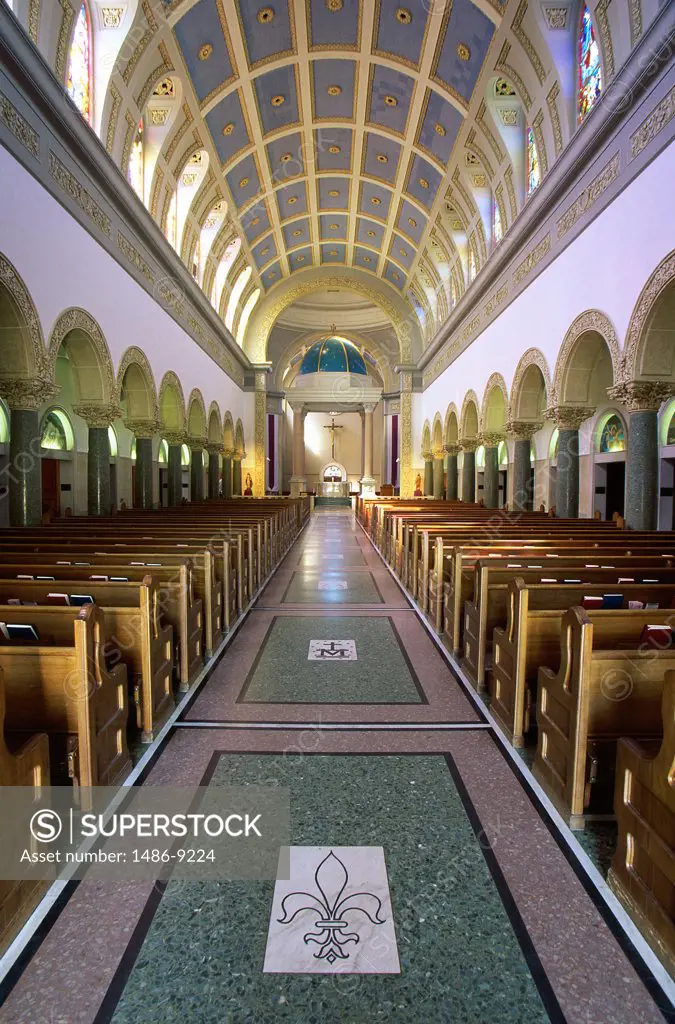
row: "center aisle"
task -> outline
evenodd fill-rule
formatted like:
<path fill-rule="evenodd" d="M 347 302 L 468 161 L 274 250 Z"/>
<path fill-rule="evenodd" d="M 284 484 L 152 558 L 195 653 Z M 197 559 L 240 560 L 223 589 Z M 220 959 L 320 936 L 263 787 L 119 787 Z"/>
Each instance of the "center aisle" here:
<path fill-rule="evenodd" d="M 316 512 L 157 758 L 144 785 L 282 785 L 291 791 L 291 880 L 275 886 L 273 882 L 170 882 L 166 885 L 81 883 L 65 905 L 0 1013 L 1 1022 L 92 1024 L 275 1022 L 338 1024 L 421 1024 L 564 1021 L 645 1024 L 670 1018 L 658 989 L 539 805 L 533 799 L 484 718 L 463 690 L 409 602 L 349 512 Z"/>

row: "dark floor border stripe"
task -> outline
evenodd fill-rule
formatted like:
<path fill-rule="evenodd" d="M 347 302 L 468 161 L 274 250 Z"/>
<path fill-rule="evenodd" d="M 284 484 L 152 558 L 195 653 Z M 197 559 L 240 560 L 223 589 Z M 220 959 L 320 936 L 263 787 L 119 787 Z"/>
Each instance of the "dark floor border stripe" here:
<path fill-rule="evenodd" d="M 136 962 L 170 880 L 155 881 L 155 883 L 108 987 L 92 1024 L 109 1024 L 114 1014 Z M 221 752 L 214 752 L 198 785 L 202 787 L 210 784 L 221 756 Z"/>
<path fill-rule="evenodd" d="M 675 1010 L 653 973 L 588 874 L 577 853 L 571 846 L 524 772 L 519 771 L 506 750 L 507 740 L 492 726 L 489 732 L 493 741 L 545 826 L 570 865 L 581 885 L 666 1021 L 675 1024 Z M 491 726 L 478 702 L 477 695 L 458 673 L 451 660 L 452 656 L 439 639 L 429 630 L 449 669 L 484 721 Z M 364 535 L 368 538 L 401 590 L 402 584 L 361 524 Z M 423 625 L 427 625 L 419 606 L 413 606 Z"/>
<path fill-rule="evenodd" d="M 291 553 L 302 537 L 311 517 L 308 516 L 300 528 L 298 535 L 254 597 L 253 600 L 238 619 L 233 628 L 223 639 L 227 641 L 212 661 L 199 684 L 186 703 L 179 717 L 153 751 L 147 763 L 137 778 L 129 788 L 133 789 L 143 784 L 174 734 L 176 726 L 183 721 L 185 716 L 222 659 L 262 593 L 285 560 Z M 0 983 L 0 1011 L 32 959 L 41 947 L 75 892 L 81 880 L 73 880 L 68 882 L 14 963 Z"/>
<path fill-rule="evenodd" d="M 445 760 L 477 841 L 527 965 L 546 1011 L 552 1024 L 566 1024 L 566 1018 L 515 900 L 491 844 L 481 842 L 480 838 L 485 832 L 478 813 L 451 753 L 446 753 Z"/>
<path fill-rule="evenodd" d="M 405 753 L 372 751 L 332 753 L 312 751 L 293 756 L 364 757 L 443 757 L 484 857 L 515 936 L 544 1006 L 552 1024 L 566 1024 L 566 1019 L 515 901 L 492 847 L 485 848 L 478 837 L 486 832 L 452 756 L 446 751 L 431 751 L 407 752 Z M 156 883 L 142 911 L 138 922 L 105 994 L 92 1024 L 110 1024 L 149 931 L 166 889 L 166 883 Z M 275 752 L 255 749 L 233 751 L 219 750 L 212 753 L 199 786 L 208 785 L 212 779 L 219 761 L 223 756 L 278 756 Z"/>
<path fill-rule="evenodd" d="M 356 732 L 379 731 L 430 732 L 442 731 L 441 727 L 456 731 L 484 731 L 493 729 L 488 722 L 436 721 L 423 723 L 371 722 L 340 723 L 336 722 L 288 721 L 269 719 L 263 722 L 253 722 L 245 720 L 188 720 L 175 723 L 175 728 L 230 729 L 241 731 L 248 729 L 254 730 L 287 731 L 307 730 L 330 731 L 351 731 Z"/>

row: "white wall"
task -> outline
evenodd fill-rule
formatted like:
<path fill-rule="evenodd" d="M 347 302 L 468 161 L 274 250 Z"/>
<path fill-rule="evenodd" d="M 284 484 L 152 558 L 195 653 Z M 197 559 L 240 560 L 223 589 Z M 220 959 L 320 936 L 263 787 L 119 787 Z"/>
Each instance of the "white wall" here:
<path fill-rule="evenodd" d="M 73 306 L 82 308 L 96 320 L 104 334 L 116 369 L 123 352 L 131 345 L 138 345 L 150 360 L 157 388 L 166 370 L 174 370 L 181 381 L 186 399 L 193 388 L 201 389 L 207 409 L 212 400 L 217 402 L 223 415 L 228 408 L 235 421 L 240 417 L 244 427 L 249 466 L 253 464 L 254 395 L 241 390 L 157 303 L 134 280 L 4 148 L 0 147 L 0 184 L 2 199 L 2 215 L 0 219 L 0 250 L 14 266 L 25 282 L 39 315 L 46 344 L 57 317 L 66 309 Z"/>

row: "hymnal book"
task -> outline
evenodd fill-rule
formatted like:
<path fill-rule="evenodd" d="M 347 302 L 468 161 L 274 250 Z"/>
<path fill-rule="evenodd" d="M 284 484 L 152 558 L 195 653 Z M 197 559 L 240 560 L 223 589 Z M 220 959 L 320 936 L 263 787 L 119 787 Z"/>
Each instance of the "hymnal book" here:
<path fill-rule="evenodd" d="M 582 598 L 582 607 L 589 609 L 598 609 L 603 607 L 603 598 L 599 595 L 587 595 Z"/>
<path fill-rule="evenodd" d="M 90 575 L 89 580 L 93 581 L 109 582 L 109 575 L 99 575 L 93 574 L 95 575 Z"/>
<path fill-rule="evenodd" d="M 507 563 L 507 568 L 518 568 L 522 567 L 520 563 Z"/>
<path fill-rule="evenodd" d="M 29 574 L 17 574 L 16 578 L 19 579 L 30 580 L 34 580 L 34 576 Z"/>
<path fill-rule="evenodd" d="M 162 563 L 158 563 L 160 562 L 156 563 L 146 563 L 146 567 L 161 567 L 162 565 Z"/>
<path fill-rule="evenodd" d="M 644 625 L 640 639 L 639 641 L 657 649 L 666 649 L 671 646 L 672 640 L 672 629 L 667 625 L 659 624 L 653 625 Z"/>
<path fill-rule="evenodd" d="M 639 600 L 628 600 L 628 606 L 629 610 L 642 610 L 644 607 L 644 603 Z"/>
<path fill-rule="evenodd" d="M 76 562 L 72 564 L 76 565 L 74 566 L 90 566 L 91 562 Z"/>
<path fill-rule="evenodd" d="M 657 602 L 646 602 L 645 605 L 645 609 L 648 610 L 655 610 L 659 609 L 659 603 Z"/>
<path fill-rule="evenodd" d="M 70 605 L 70 601 L 69 596 L 65 593 L 53 592 L 46 595 L 46 603 L 50 605 Z"/>
<path fill-rule="evenodd" d="M 69 561 L 65 560 L 57 560 L 56 564 L 59 565 L 69 565 L 73 564 Z"/>
<path fill-rule="evenodd" d="M 581 579 L 571 578 L 565 578 L 562 582 L 569 584 L 581 584 Z"/>
<path fill-rule="evenodd" d="M 546 584 L 550 584 L 558 582 L 555 578 L 541 578 L 539 583 Z"/>
<path fill-rule="evenodd" d="M 109 578 L 110 582 L 128 582 L 129 578 L 128 577 L 120 576 L 110 576 Z"/>
<path fill-rule="evenodd" d="M 606 609 L 617 609 L 623 607 L 623 595 L 621 594 L 612 593 L 612 594 L 603 594 L 603 607 Z"/>
<path fill-rule="evenodd" d="M 69 594 L 71 605 L 76 606 L 82 606 L 91 603 L 95 603 L 92 595 L 82 594 Z"/>
<path fill-rule="evenodd" d="M 634 583 L 635 579 L 631 577 L 619 577 L 618 579 L 618 583 L 619 585 L 627 583 Z"/>
<path fill-rule="evenodd" d="M 589 568 L 597 568 L 600 566 L 596 563 L 586 563 L 584 567 Z"/>
<path fill-rule="evenodd" d="M 27 624 L 6 623 L 0 622 L 0 631 L 6 640 L 17 641 L 35 641 L 39 640 L 39 634 L 33 625 Z"/>
<path fill-rule="evenodd" d="M 652 579 L 644 578 L 642 582 L 645 584 L 656 584 L 660 582 L 658 579 Z"/>
<path fill-rule="evenodd" d="M 9 605 L 21 605 L 21 599 L 17 598 L 8 598 L 6 603 Z"/>
<path fill-rule="evenodd" d="M 133 561 L 129 562 L 130 566 L 145 566 L 145 562 Z"/>
<path fill-rule="evenodd" d="M 543 568 L 543 566 L 538 564 L 531 564 L 526 567 L 529 569 L 539 569 Z"/>
<path fill-rule="evenodd" d="M 55 581 L 55 576 L 47 575 L 38 575 L 37 577 L 36 575 L 36 580 L 41 581 Z"/>

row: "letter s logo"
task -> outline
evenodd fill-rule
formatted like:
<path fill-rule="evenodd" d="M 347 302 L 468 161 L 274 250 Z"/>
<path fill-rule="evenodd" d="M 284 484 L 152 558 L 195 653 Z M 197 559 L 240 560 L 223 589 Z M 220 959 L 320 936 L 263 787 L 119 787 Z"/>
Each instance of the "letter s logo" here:
<path fill-rule="evenodd" d="M 38 842 L 45 843 L 50 843 L 57 839 L 61 832 L 63 827 L 61 819 L 57 812 L 48 809 L 44 809 L 35 813 L 30 820 L 30 830 L 32 835 Z"/>

